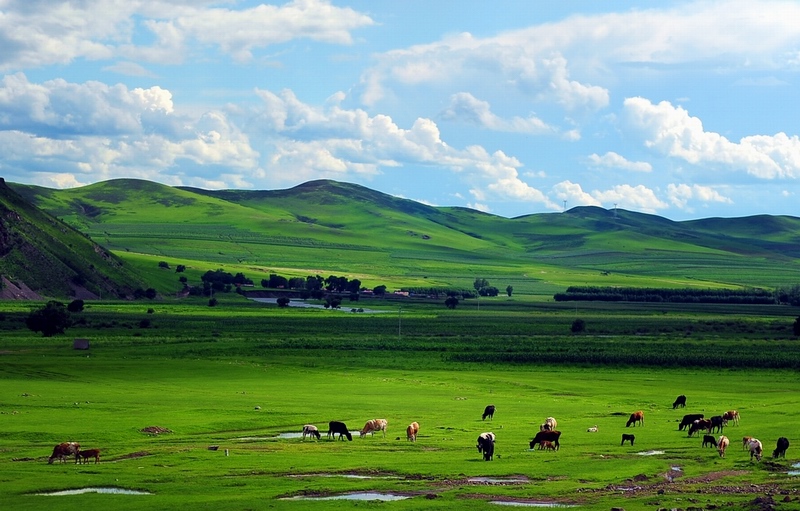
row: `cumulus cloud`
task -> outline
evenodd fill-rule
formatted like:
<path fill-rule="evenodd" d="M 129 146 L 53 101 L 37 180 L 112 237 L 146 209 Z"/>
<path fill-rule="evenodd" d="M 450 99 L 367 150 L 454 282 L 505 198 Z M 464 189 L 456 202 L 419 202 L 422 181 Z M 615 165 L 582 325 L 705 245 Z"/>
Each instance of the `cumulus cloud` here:
<path fill-rule="evenodd" d="M 469 93 L 461 92 L 451 96 L 451 104 L 440 114 L 444 120 L 467 122 L 489 130 L 516 133 L 539 134 L 554 133 L 556 130 L 535 116 L 524 118 L 516 116 L 510 119 L 503 119 L 492 112 L 488 102 L 479 100 Z"/>
<path fill-rule="evenodd" d="M 638 172 L 652 172 L 652 166 L 647 162 L 633 162 L 628 160 L 622 156 L 612 151 L 610 151 L 601 156 L 596 154 L 591 154 L 588 158 L 591 165 L 595 167 L 602 167 L 613 168 Z"/>
<path fill-rule="evenodd" d="M 626 184 L 614 186 L 606 190 L 594 190 L 590 192 L 585 192 L 580 185 L 567 180 L 554 185 L 551 192 L 561 200 L 566 200 L 570 206 L 588 205 L 609 207 L 616 207 L 649 213 L 654 213 L 658 210 L 668 208 L 668 204 L 658 198 L 654 191 L 642 185 L 633 186 Z"/>
<path fill-rule="evenodd" d="M 672 204 L 681 209 L 687 209 L 690 201 L 696 201 L 706 204 L 712 202 L 731 204 L 734 202 L 729 198 L 724 196 L 712 187 L 696 185 L 678 184 L 669 184 L 667 188 L 668 199 Z"/>
<path fill-rule="evenodd" d="M 705 131 L 701 119 L 691 116 L 683 107 L 677 107 L 666 101 L 655 104 L 644 98 L 634 97 L 624 100 L 624 110 L 629 126 L 642 136 L 646 146 L 662 154 L 681 159 L 693 164 L 712 164 L 746 173 L 762 179 L 788 178 L 793 179 L 800 178 L 800 138 L 780 133 L 772 136 L 758 135 L 745 137 L 736 143 L 715 132 Z"/>
<path fill-rule="evenodd" d="M 565 180 L 553 186 L 552 191 L 560 202 L 566 201 L 570 206 L 602 206 L 601 202 L 596 199 L 590 194 L 584 191 L 580 185 L 569 180 Z"/>

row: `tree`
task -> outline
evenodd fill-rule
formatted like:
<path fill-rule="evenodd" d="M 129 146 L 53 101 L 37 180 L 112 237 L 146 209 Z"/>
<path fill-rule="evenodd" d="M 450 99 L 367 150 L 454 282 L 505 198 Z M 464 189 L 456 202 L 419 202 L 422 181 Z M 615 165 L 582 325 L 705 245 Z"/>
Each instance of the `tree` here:
<path fill-rule="evenodd" d="M 797 317 L 793 325 L 793 332 L 795 336 L 800 336 L 800 317 Z"/>
<path fill-rule="evenodd" d="M 182 264 L 180 264 L 176 266 L 176 273 L 181 273 L 185 271 L 186 270 L 186 266 Z"/>
<path fill-rule="evenodd" d="M 75 299 L 67 305 L 67 310 L 71 313 L 82 312 L 84 308 L 84 301 L 80 299 Z"/>
<path fill-rule="evenodd" d="M 458 298 L 454 296 L 449 296 L 445 301 L 445 305 L 450 309 L 455 309 L 459 302 Z"/>
<path fill-rule="evenodd" d="M 151 299 L 149 300 L 155 299 L 157 295 L 157 291 L 153 288 L 147 288 L 144 293 L 146 298 Z"/>
<path fill-rule="evenodd" d="M 161 261 L 158 263 L 158 267 L 160 268 L 169 269 L 170 267 L 167 261 Z"/>
<path fill-rule="evenodd" d="M 386 293 L 387 287 L 384 285 L 380 285 L 373 288 L 373 294 L 377 296 L 384 296 Z"/>
<path fill-rule="evenodd" d="M 473 286 L 476 291 L 480 291 L 482 288 L 486 288 L 490 285 L 488 280 L 484 278 L 476 278 L 474 282 Z"/>
<path fill-rule="evenodd" d="M 209 298 L 208 305 L 209 307 L 213 307 L 217 305 L 218 301 L 216 298 L 211 298 L 210 300 Z"/>
<path fill-rule="evenodd" d="M 512 296 L 513 288 L 511 285 L 508 285 L 506 289 L 507 296 L 510 297 Z"/>
<path fill-rule="evenodd" d="M 571 331 L 574 333 L 579 333 L 584 332 L 586 328 L 586 324 L 584 320 L 580 319 L 575 319 L 577 320 L 574 320 L 571 327 Z"/>
<path fill-rule="evenodd" d="M 290 300 L 288 297 L 281 297 L 276 300 L 278 306 L 282 308 L 287 307 L 289 306 Z"/>
<path fill-rule="evenodd" d="M 44 307 L 32 311 L 26 320 L 26 326 L 31 330 L 35 332 L 42 332 L 44 337 L 51 337 L 56 334 L 61 334 L 72 324 L 69 312 L 63 303 L 51 299 Z"/>

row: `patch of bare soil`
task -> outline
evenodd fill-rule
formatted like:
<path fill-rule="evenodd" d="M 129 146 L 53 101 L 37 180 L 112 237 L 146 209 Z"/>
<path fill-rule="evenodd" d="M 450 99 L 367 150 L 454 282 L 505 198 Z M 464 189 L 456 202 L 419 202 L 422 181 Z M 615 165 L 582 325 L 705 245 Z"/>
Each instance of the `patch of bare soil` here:
<path fill-rule="evenodd" d="M 153 435 L 157 435 L 165 433 L 173 433 L 170 429 L 158 426 L 149 426 L 140 430 L 140 432 Z"/>
<path fill-rule="evenodd" d="M 42 300 L 41 296 L 37 293 L 29 288 L 25 283 L 19 281 L 13 282 L 4 277 L 2 279 L 3 286 L 0 289 L 0 299 L 7 300 Z"/>

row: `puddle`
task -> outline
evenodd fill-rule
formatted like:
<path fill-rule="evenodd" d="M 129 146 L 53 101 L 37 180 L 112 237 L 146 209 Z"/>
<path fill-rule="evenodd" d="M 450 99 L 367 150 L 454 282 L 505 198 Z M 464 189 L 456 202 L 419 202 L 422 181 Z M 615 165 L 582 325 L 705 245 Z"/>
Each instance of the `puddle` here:
<path fill-rule="evenodd" d="M 328 309 L 333 310 L 337 310 L 343 312 L 353 313 L 354 310 L 361 314 L 376 314 L 392 312 L 394 311 L 369 309 L 360 307 L 350 307 L 343 305 L 337 309 Z M 325 309 L 325 306 L 320 304 L 313 304 L 300 300 L 290 300 L 288 307 L 301 308 Z M 277 304 L 277 298 L 251 298 L 251 300 L 261 303 Z"/>
<path fill-rule="evenodd" d="M 682 468 L 679 466 L 671 466 L 671 470 L 673 471 L 677 471 L 678 472 L 682 471 Z"/>
<path fill-rule="evenodd" d="M 300 478 L 311 477 L 336 478 L 338 477 L 353 479 L 402 479 L 398 476 L 373 476 L 369 475 L 349 474 L 316 473 L 312 473 L 310 474 L 291 474 L 286 477 L 290 477 Z"/>
<path fill-rule="evenodd" d="M 649 450 L 651 451 L 646 451 L 635 453 L 641 456 L 648 456 L 665 454 L 665 452 L 660 450 Z"/>
<path fill-rule="evenodd" d="M 800 470 L 791 470 L 786 473 L 791 476 L 800 476 Z M 800 469 L 800 463 L 794 463 L 791 468 Z"/>
<path fill-rule="evenodd" d="M 317 497 L 313 496 L 299 496 L 283 498 L 279 500 L 344 500 L 367 501 L 391 501 L 404 500 L 411 497 L 408 496 L 384 493 L 370 492 L 361 492 L 359 493 L 353 493 L 329 496 L 321 496 Z"/>
<path fill-rule="evenodd" d="M 272 438 L 288 439 L 291 439 L 302 438 L 302 432 L 288 432 L 284 433 L 280 433 L 275 437 Z M 312 439 L 315 437 L 311 437 Z"/>
<path fill-rule="evenodd" d="M 113 494 L 136 495 L 151 495 L 152 493 L 144 491 L 132 490 L 120 488 L 108 487 L 88 487 L 86 488 L 82 488 L 69 490 L 65 490 L 45 493 L 39 493 L 36 495 L 51 496 L 62 496 L 83 494 L 90 493 Z"/>
<path fill-rule="evenodd" d="M 552 508 L 564 508 L 577 507 L 574 505 L 557 503 L 553 502 L 535 501 L 489 501 L 490 504 L 500 505 L 504 506 L 523 507 Z"/>
<path fill-rule="evenodd" d="M 500 484 L 517 484 L 526 483 L 530 480 L 526 478 L 517 477 L 471 477 L 466 480 L 471 483 L 477 483 Z"/>

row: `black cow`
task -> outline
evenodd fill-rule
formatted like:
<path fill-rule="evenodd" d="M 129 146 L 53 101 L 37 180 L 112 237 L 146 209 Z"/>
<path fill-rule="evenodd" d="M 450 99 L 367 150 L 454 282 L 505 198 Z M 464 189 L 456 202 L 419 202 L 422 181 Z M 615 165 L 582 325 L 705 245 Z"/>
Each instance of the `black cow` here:
<path fill-rule="evenodd" d="M 711 420 L 711 428 L 710 432 L 716 429 L 716 432 L 722 433 L 723 429 L 727 422 L 721 415 L 716 416 L 712 416 L 710 420 Z"/>
<path fill-rule="evenodd" d="M 711 433 L 712 425 L 712 421 L 709 419 L 700 419 L 693 422 L 689 428 L 688 435 L 691 437 L 694 433 L 705 429 L 708 433 Z"/>
<path fill-rule="evenodd" d="M 530 448 L 533 449 L 539 444 L 543 441 L 549 441 L 553 443 L 557 451 L 560 447 L 559 440 L 561 433 L 562 432 L 553 430 L 554 431 L 539 431 L 536 435 L 533 440 L 530 441 Z"/>
<path fill-rule="evenodd" d="M 635 439 L 635 435 L 631 434 L 622 434 L 622 440 L 620 445 L 623 446 L 625 441 L 629 441 L 631 446 L 635 445 L 634 444 Z"/>
<path fill-rule="evenodd" d="M 704 414 L 688 414 L 683 416 L 683 419 L 682 419 L 678 429 L 682 432 L 687 426 L 691 426 L 694 422 L 694 421 L 699 420 L 704 418 Z"/>
<path fill-rule="evenodd" d="M 780 437 L 777 441 L 777 446 L 773 453 L 773 458 L 781 457 L 785 457 L 785 453 L 789 446 L 790 445 L 788 439 L 785 437 Z"/>
<path fill-rule="evenodd" d="M 482 420 L 485 420 L 488 416 L 488 418 L 493 419 L 493 416 L 495 412 L 495 405 L 489 405 L 487 406 L 486 406 L 482 416 Z"/>
<path fill-rule="evenodd" d="M 673 409 L 675 409 L 679 407 L 685 407 L 686 405 L 686 396 L 684 395 L 679 395 L 676 399 L 673 404 Z"/>
<path fill-rule="evenodd" d="M 339 436 L 339 440 L 344 440 L 343 436 L 347 437 L 348 441 L 352 441 L 352 435 L 347 427 L 345 423 L 337 421 L 330 421 L 329 424 L 329 429 L 326 437 L 335 439 L 337 433 Z"/>
<path fill-rule="evenodd" d="M 716 448 L 717 446 L 717 442 L 714 436 L 710 435 L 704 435 L 702 445 L 702 447 L 710 446 Z"/>
<path fill-rule="evenodd" d="M 483 453 L 483 459 L 486 461 L 491 461 L 493 457 L 495 440 L 495 436 L 494 433 L 488 432 L 480 434 L 477 440 L 477 451 Z"/>

